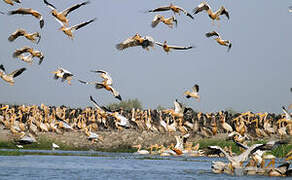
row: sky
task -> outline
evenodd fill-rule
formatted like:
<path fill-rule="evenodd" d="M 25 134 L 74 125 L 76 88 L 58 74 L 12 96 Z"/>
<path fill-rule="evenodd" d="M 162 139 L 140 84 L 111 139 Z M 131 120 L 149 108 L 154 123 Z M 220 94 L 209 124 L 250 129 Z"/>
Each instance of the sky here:
<path fill-rule="evenodd" d="M 138 98 L 142 103 L 144 108 L 155 108 L 159 105 L 166 107 L 172 107 L 175 99 L 196 110 L 207 112 L 213 112 L 231 108 L 237 111 L 270 112 L 281 112 L 281 106 L 292 103 L 290 88 L 292 83 L 291 73 L 292 61 L 291 37 L 292 21 L 292 13 L 288 13 L 288 7 L 292 5 L 292 1 L 258 0 L 233 1 L 227 0 L 207 1 L 212 8 L 216 10 L 223 4 L 230 14 L 230 21 L 224 15 L 219 22 L 213 25 L 211 20 L 205 12 L 194 15 L 194 21 L 183 14 L 177 15 L 178 27 L 172 29 L 163 24 L 159 24 L 155 29 L 150 26 L 153 17 L 158 13 L 167 17 L 173 16 L 172 12 L 150 13 L 144 13 L 148 10 L 173 3 L 191 12 L 201 1 L 188 0 L 180 1 L 158 0 L 154 1 L 114 0 L 91 0 L 91 3 L 76 10 L 69 14 L 69 24 L 73 25 L 97 17 L 96 21 L 89 25 L 74 32 L 74 40 L 69 39 L 63 32 L 59 31 L 60 25 L 50 13 L 50 9 L 46 7 L 42 0 L 25 0 L 20 4 L 12 6 L 0 1 L 0 11 L 6 12 L 22 7 L 35 9 L 43 14 L 45 23 L 44 29 L 40 29 L 38 20 L 31 16 L 16 15 L 12 16 L 0 15 L 1 27 L 0 32 L 0 64 L 4 65 L 8 73 L 25 66 L 28 70 L 14 79 L 16 85 L 12 86 L 0 79 L 0 102 L 2 103 L 62 105 L 73 107 L 81 107 L 92 106 L 89 100 L 90 94 L 102 105 L 120 102 L 107 91 L 103 89 L 98 90 L 89 85 L 80 84 L 77 79 L 88 81 L 102 80 L 98 75 L 89 71 L 102 69 L 110 73 L 113 80 L 113 87 L 118 90 L 124 100 Z M 158 46 L 148 52 L 140 47 L 134 47 L 119 51 L 114 46 L 137 33 L 143 36 L 151 36 L 156 41 L 162 42 L 166 39 L 170 45 L 177 45 L 184 46 L 193 45 L 197 47 L 186 51 L 173 51 L 167 54 Z M 42 51 L 45 57 L 43 63 L 38 65 L 38 59 L 31 65 L 12 57 L 12 52 L 24 46 L 29 46 Z M 24 38 L 19 38 L 12 42 L 7 41 L 8 36 L 18 28 L 22 28 L 29 32 L 40 32 L 42 36 L 40 43 L 34 44 Z M 71 86 L 58 80 L 54 80 L 52 72 L 58 67 L 62 67 L 72 72 L 74 76 Z M 219 45 L 211 38 L 206 38 L 204 34 L 214 30 L 218 31 L 223 38 L 232 42 L 232 49 L 227 53 L 227 48 Z M 183 96 L 184 90 L 189 90 L 195 84 L 199 84 L 201 100 L 187 99 Z M 64 9 L 82 0 L 71 1 L 67 0 L 47 0 L 60 10 Z"/>

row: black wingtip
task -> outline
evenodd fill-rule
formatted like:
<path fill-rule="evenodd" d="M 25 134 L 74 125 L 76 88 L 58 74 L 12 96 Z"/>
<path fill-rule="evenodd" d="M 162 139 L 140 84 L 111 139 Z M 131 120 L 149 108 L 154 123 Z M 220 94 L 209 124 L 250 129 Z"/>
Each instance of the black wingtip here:
<path fill-rule="evenodd" d="M 40 28 L 43 28 L 44 26 L 44 20 L 42 20 L 44 19 L 40 20 Z"/>
<path fill-rule="evenodd" d="M 122 101 L 122 97 L 119 95 L 114 98 L 116 98 L 120 100 L 121 101 Z"/>

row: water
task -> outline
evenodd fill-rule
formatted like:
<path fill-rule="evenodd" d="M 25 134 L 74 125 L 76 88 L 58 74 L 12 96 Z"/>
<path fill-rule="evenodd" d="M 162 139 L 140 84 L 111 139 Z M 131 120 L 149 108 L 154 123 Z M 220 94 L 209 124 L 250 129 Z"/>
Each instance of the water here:
<path fill-rule="evenodd" d="M 99 157 L 77 156 L 46 156 L 42 155 L 8 156 L 0 156 L 0 180 L 13 179 L 47 179 L 79 180 L 88 179 L 140 179 L 174 179 L 178 180 L 185 179 L 223 179 L 235 179 L 231 176 L 222 174 L 218 175 L 211 172 L 211 161 L 216 160 L 225 160 L 220 158 L 192 157 L 166 157 L 143 155 L 135 155 L 127 153 L 103 153 L 90 151 L 88 152 L 70 152 L 68 153 L 85 154 L 95 154 L 102 155 Z M 258 176 L 246 176 L 242 177 L 236 177 L 238 179 L 263 179 L 268 177 Z M 53 151 L 61 154 L 69 151 Z M 39 152 L 53 152 L 51 151 L 36 151 Z M 273 178 L 268 179 L 284 179 L 282 178 Z"/>

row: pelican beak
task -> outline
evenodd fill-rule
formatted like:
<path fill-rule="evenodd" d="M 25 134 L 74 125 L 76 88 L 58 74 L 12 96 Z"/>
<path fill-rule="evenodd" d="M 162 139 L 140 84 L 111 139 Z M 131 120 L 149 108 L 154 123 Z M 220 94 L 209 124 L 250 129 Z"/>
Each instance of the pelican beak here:
<path fill-rule="evenodd" d="M 50 73 L 57 74 L 57 73 L 58 72 L 54 71 Z"/>

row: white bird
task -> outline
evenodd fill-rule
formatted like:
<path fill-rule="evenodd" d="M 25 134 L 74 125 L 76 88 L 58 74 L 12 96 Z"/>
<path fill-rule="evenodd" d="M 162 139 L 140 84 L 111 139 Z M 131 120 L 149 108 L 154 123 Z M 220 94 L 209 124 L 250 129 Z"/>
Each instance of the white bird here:
<path fill-rule="evenodd" d="M 56 79 L 56 80 L 60 78 L 62 79 L 62 81 L 63 83 L 66 79 L 68 83 L 70 86 L 71 84 L 71 82 L 73 75 L 71 72 L 63 68 L 60 68 L 60 66 L 57 70 L 57 71 L 52 72 L 54 75 L 54 79 Z"/>
<path fill-rule="evenodd" d="M 57 145 L 58 144 L 52 143 L 52 150 L 59 149 L 61 147 Z"/>
<path fill-rule="evenodd" d="M 6 72 L 4 67 L 1 63 L 0 68 L 0 78 L 1 78 L 5 81 L 9 83 L 10 85 L 14 85 L 14 78 L 18 76 L 23 73 L 26 69 L 27 68 L 24 68 L 18 69 L 14 71 L 9 74 L 6 74 Z"/>

